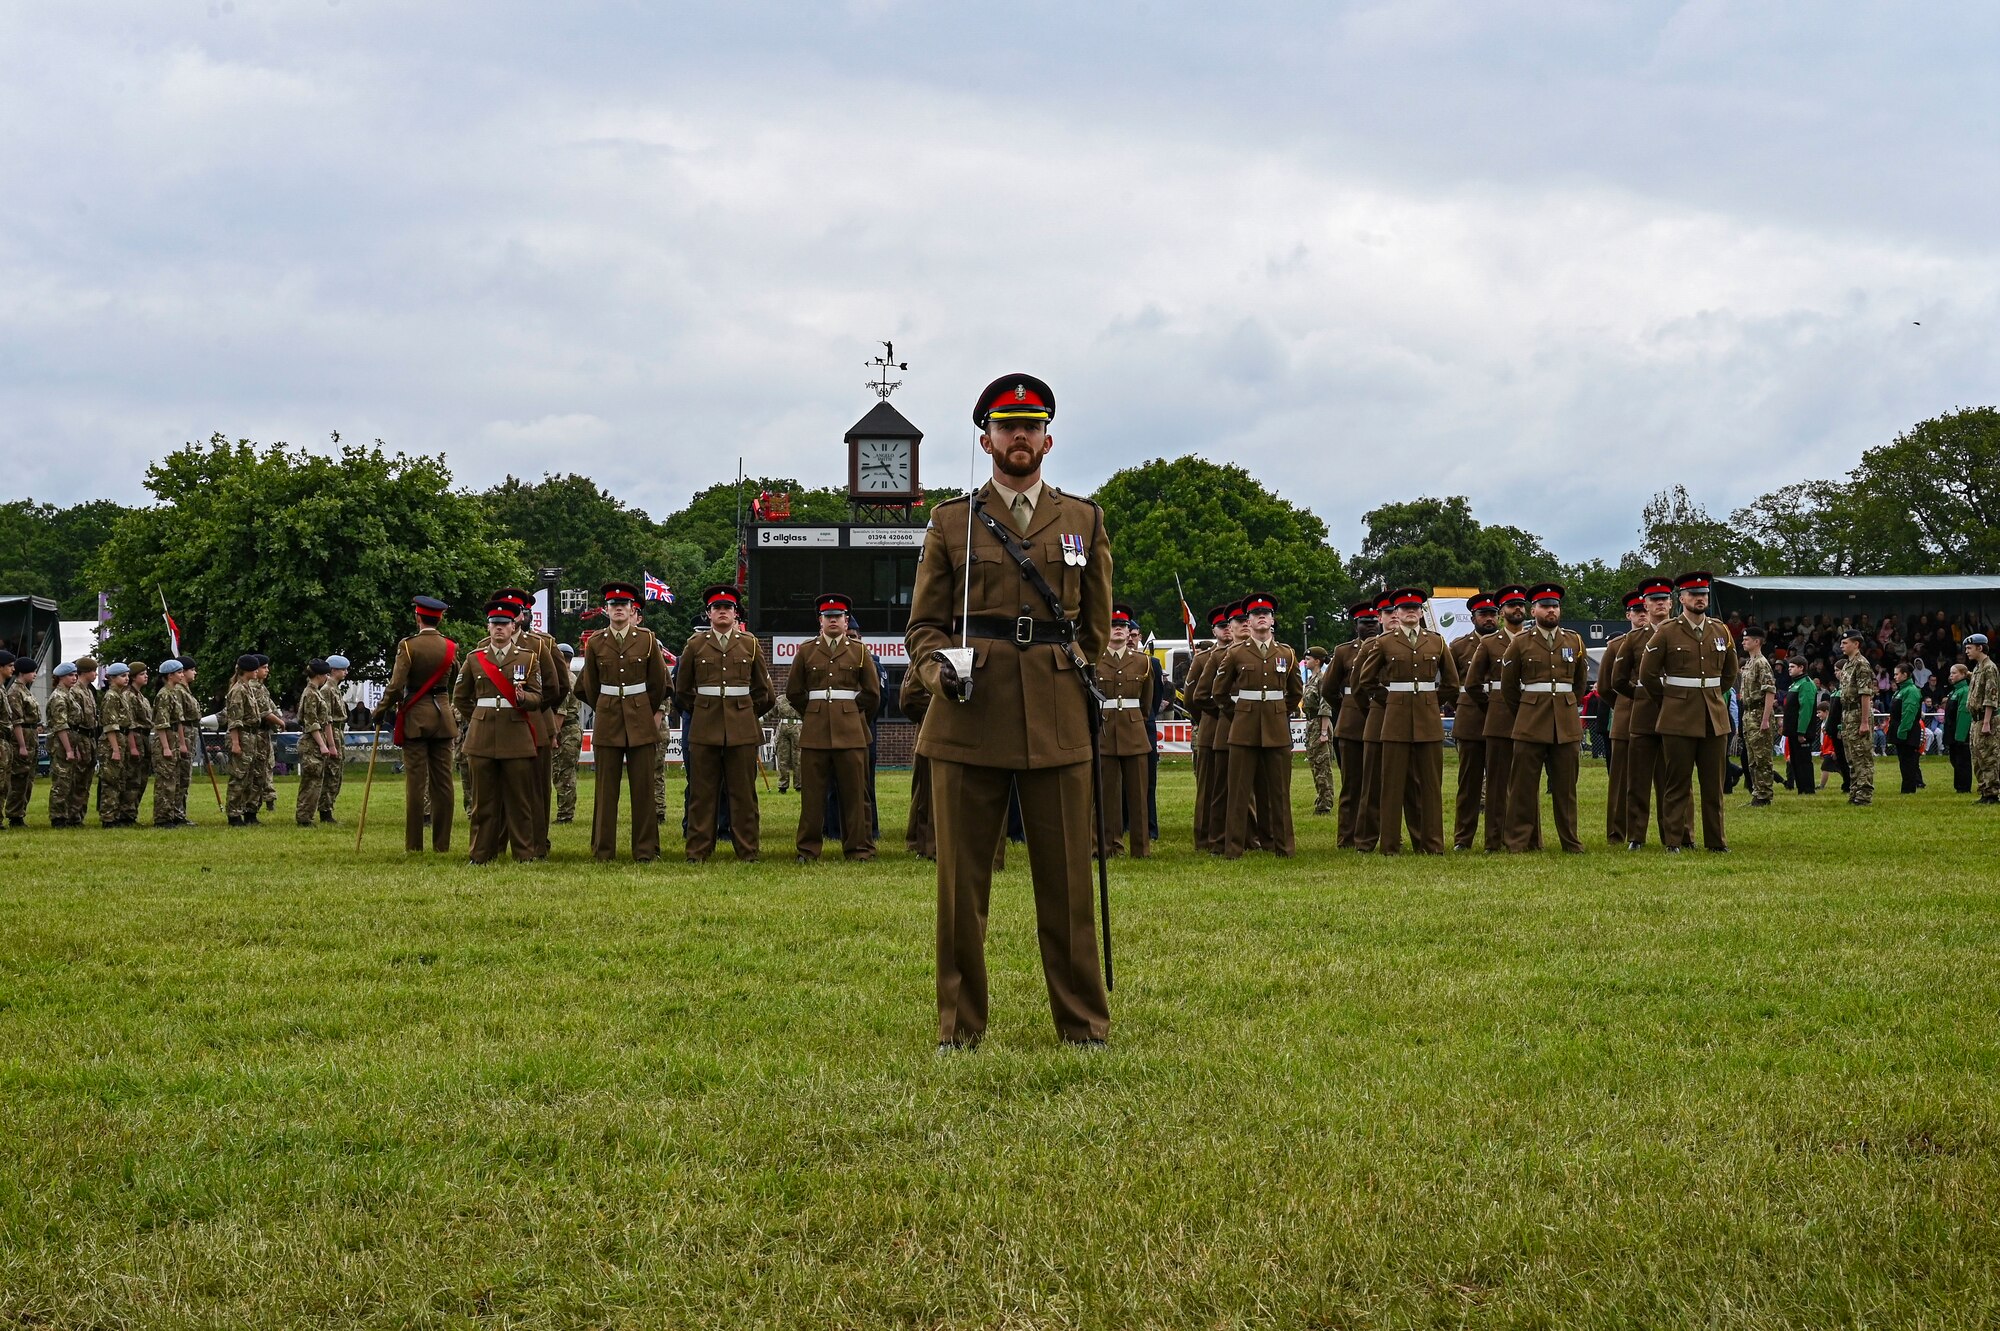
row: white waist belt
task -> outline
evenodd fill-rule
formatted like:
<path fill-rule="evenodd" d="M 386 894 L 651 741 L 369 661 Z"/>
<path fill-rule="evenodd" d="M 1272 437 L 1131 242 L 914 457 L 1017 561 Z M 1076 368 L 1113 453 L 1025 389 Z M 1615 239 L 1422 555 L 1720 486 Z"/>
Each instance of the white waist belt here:
<path fill-rule="evenodd" d="M 846 689 L 829 689 L 809 690 L 809 698 L 831 701 L 836 700 L 855 700 L 860 696 L 858 690 Z M 746 696 L 749 691 L 746 686 L 739 691 Z"/>
<path fill-rule="evenodd" d="M 696 691 L 698 695 L 712 697 L 747 697 L 751 691 L 749 686 L 698 686 Z"/>
<path fill-rule="evenodd" d="M 1252 689 L 1239 691 L 1233 695 L 1236 702 L 1268 702 L 1285 700 L 1285 691 L 1281 689 Z"/>
<path fill-rule="evenodd" d="M 1523 693 L 1556 693 L 1569 694 L 1573 692 L 1571 685 L 1549 682 L 1538 682 L 1536 683 L 1524 683 L 1520 686 Z"/>
<path fill-rule="evenodd" d="M 506 700 L 500 697 L 478 697 L 475 702 L 475 706 L 481 708 L 498 708 L 509 705 Z"/>
<path fill-rule="evenodd" d="M 599 691 L 601 696 L 636 696 L 646 693 L 648 686 L 644 683 L 627 685 L 600 685 Z"/>
<path fill-rule="evenodd" d="M 1721 687 L 1723 680 L 1719 677 L 1695 677 L 1666 675 L 1663 682 L 1669 686 L 1698 689 Z"/>
<path fill-rule="evenodd" d="M 1435 681 L 1393 681 L 1386 684 L 1386 691 L 1404 693 L 1435 692 L 1438 686 Z"/>
<path fill-rule="evenodd" d="M 1102 700 L 1101 706 L 1103 710 L 1137 710 L 1140 706 L 1140 700 L 1136 698 L 1107 698 Z"/>
<path fill-rule="evenodd" d="M 1352 687 L 1343 687 L 1341 691 L 1343 696 L 1351 696 L 1353 692 Z"/>

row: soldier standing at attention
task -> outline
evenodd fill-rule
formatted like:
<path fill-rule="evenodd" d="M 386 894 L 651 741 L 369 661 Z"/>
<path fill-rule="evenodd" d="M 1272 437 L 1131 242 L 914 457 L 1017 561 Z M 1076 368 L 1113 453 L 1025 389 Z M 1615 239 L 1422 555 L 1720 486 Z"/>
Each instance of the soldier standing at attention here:
<path fill-rule="evenodd" d="M 1873 705 L 1876 689 L 1876 678 L 1873 668 L 1863 654 L 1864 635 L 1858 629 L 1849 629 L 1842 634 L 1842 648 L 1845 655 L 1838 672 L 1838 692 L 1842 710 L 1840 731 L 1849 772 L 1849 801 L 1853 806 L 1871 805 L 1874 786 Z"/>
<path fill-rule="evenodd" d="M 1974 782 L 1980 804 L 2000 804 L 2000 714 L 2000 669 L 1990 657 L 1987 634 L 1974 632 L 1964 640 L 1965 655 L 1971 663 L 1971 674 L 1965 704 L 1970 716 L 1969 737 Z"/>
<path fill-rule="evenodd" d="M 1600 662 L 1598 689 L 1600 696 L 1611 709 L 1606 807 L 1607 839 L 1614 846 L 1622 846 L 1627 839 L 1625 834 L 1627 759 L 1630 730 L 1631 701 L 1621 690 L 1624 672 L 1635 663 L 1628 659 L 1628 649 L 1636 639 L 1636 632 L 1646 621 L 1645 598 L 1635 590 L 1624 595 L 1623 602 L 1628 624 L 1626 633 L 1613 640 L 1606 648 Z"/>
<path fill-rule="evenodd" d="M 1725 624 L 1707 617 L 1711 579 L 1707 571 L 1686 572 L 1675 580 L 1683 613 L 1656 629 L 1646 644 L 1640 679 L 1649 697 L 1661 699 L 1655 726 L 1659 736 L 1663 830 L 1668 850 L 1693 848 L 1694 782 L 1699 779 L 1703 846 L 1711 852 L 1726 852 L 1723 791 L 1731 726 L 1726 695 L 1739 679 L 1738 655 Z"/>
<path fill-rule="evenodd" d="M 1315 788 L 1314 816 L 1324 816 L 1333 811 L 1336 794 L 1333 772 L 1333 731 L 1335 710 L 1318 688 L 1320 678 L 1326 671 L 1331 655 L 1324 646 L 1314 645 L 1302 653 L 1301 662 L 1304 673 L 1304 692 L 1301 706 L 1306 723 L 1305 751 Z"/>
<path fill-rule="evenodd" d="M 149 667 L 143 662 L 129 663 L 134 727 L 128 738 L 132 751 L 130 767 L 119 812 L 122 823 L 127 826 L 137 826 L 139 806 L 153 774 L 152 741 L 155 726 L 153 701 L 145 691 L 150 675 Z"/>
<path fill-rule="evenodd" d="M 1644 600 L 1648 620 L 1644 626 L 1627 636 L 1633 640 L 1626 646 L 1620 672 L 1620 690 L 1632 700 L 1627 753 L 1625 830 L 1629 852 L 1643 849 L 1650 820 L 1657 815 L 1663 844 L 1673 844 L 1667 837 L 1663 786 L 1661 782 L 1661 740 L 1657 725 L 1662 699 L 1660 693 L 1649 691 L 1641 678 L 1646 648 L 1670 615 L 1673 587 L 1672 581 L 1658 577 L 1643 579 L 1638 589 Z"/>
<path fill-rule="evenodd" d="M 5 824 L 5 812 L 12 790 L 15 751 L 18 739 L 13 700 L 11 695 L 16 659 L 12 652 L 0 648 L 0 826 Z"/>
<path fill-rule="evenodd" d="M 801 717 L 786 695 L 780 694 L 765 719 L 775 723 L 774 750 L 774 762 L 778 778 L 778 793 L 783 794 L 796 787 L 802 788 L 800 749 Z"/>
<path fill-rule="evenodd" d="M 653 787 L 656 775 L 655 746 L 665 742 L 662 726 L 671 688 L 662 649 L 652 631 L 637 624 L 640 589 L 628 582 L 609 582 L 599 590 L 608 627 L 591 634 L 582 648 L 584 664 L 575 687 L 593 707 L 594 801 L 592 848 L 595 859 L 606 862 L 616 859 L 621 785 L 626 786 L 631 802 L 631 847 L 635 862 L 651 862 L 659 856 L 660 832 Z"/>
<path fill-rule="evenodd" d="M 684 767 L 689 793 L 686 853 L 689 863 L 705 863 L 715 848 L 721 793 L 727 787 L 731 832 L 738 860 L 755 861 L 760 855 L 760 815 L 757 786 L 758 752 L 764 740 L 760 717 L 773 707 L 775 692 L 758 639 L 737 627 L 742 595 L 733 585 L 714 585 L 703 592 L 710 627 L 696 632 L 684 648 L 674 680 L 674 702 L 689 718 Z"/>
<path fill-rule="evenodd" d="M 1293 650 L 1274 638 L 1276 599 L 1264 592 L 1245 598 L 1249 637 L 1233 645 L 1213 674 L 1212 692 L 1231 708 L 1228 733 L 1228 798 L 1223 857 L 1238 860 L 1246 848 L 1269 849 L 1282 858 L 1292 857 L 1296 850 L 1291 811 L 1292 740 L 1290 718 L 1302 699 L 1303 685 Z"/>
<path fill-rule="evenodd" d="M 171 657 L 160 664 L 161 687 L 155 706 L 154 732 L 156 780 L 152 822 L 157 829 L 190 825 L 186 815 L 186 798 L 192 767 L 188 728 L 199 724 L 199 707 L 185 683 L 186 671 L 181 661 Z"/>
<path fill-rule="evenodd" d="M 1354 636 L 1336 647 L 1317 684 L 1320 695 L 1332 709 L 1340 777 L 1337 818 L 1337 849 L 1356 848 L 1356 824 L 1362 793 L 1366 705 L 1352 690 L 1359 653 L 1378 630 L 1378 616 L 1372 601 L 1363 601 L 1348 607 Z"/>
<path fill-rule="evenodd" d="M 1370 694 L 1382 708 L 1381 817 L 1377 849 L 1382 855 L 1400 854 L 1403 824 L 1408 824 L 1413 852 L 1444 854 L 1442 806 L 1442 753 L 1444 733 L 1439 695 L 1456 696 L 1462 684 L 1444 638 L 1423 626 L 1423 608 L 1429 594 L 1413 586 L 1395 590 L 1390 599 L 1399 624 L 1381 634 L 1363 667 L 1356 691 Z"/>
<path fill-rule="evenodd" d="M 555 713 L 556 735 L 552 773 L 555 795 L 555 823 L 569 823 L 574 820 L 577 797 L 577 781 L 582 741 L 581 714 L 582 696 L 572 681 Z M 574 649 L 569 643 L 559 643 L 557 648 L 563 674 L 567 676 L 571 674 Z"/>
<path fill-rule="evenodd" d="M 101 827 L 124 827 L 122 808 L 137 754 L 136 715 L 133 707 L 129 665 L 114 661 L 105 668 L 107 687 L 100 703 L 100 719 L 102 754 L 98 783 L 98 812 Z"/>
<path fill-rule="evenodd" d="M 228 785 L 227 812 L 229 826 L 257 825 L 263 785 L 257 773 L 258 737 L 262 732 L 264 715 L 255 685 L 258 657 L 254 654 L 245 654 L 239 658 L 225 698 L 223 714 L 231 757 Z"/>
<path fill-rule="evenodd" d="M 926 860 L 936 860 L 936 850 L 929 759 L 917 751 L 912 758 L 911 786 L 905 841 L 908 852 Z M 898 694 L 899 707 L 905 718 L 920 731 L 929 708 L 930 695 L 923 686 L 919 672 L 912 665 L 904 671 Z"/>
<path fill-rule="evenodd" d="M 1098 853 L 1115 856 L 1122 852 L 1120 833 L 1121 821 L 1134 858 L 1149 858 L 1148 757 L 1150 750 L 1146 720 L 1151 714 L 1153 698 L 1152 657 L 1132 644 L 1134 617 L 1130 606 L 1114 603 L 1109 648 L 1094 665 L 1102 701 L 1103 840 Z"/>
<path fill-rule="evenodd" d="M 1233 702 L 1215 689 L 1216 678 L 1230 650 L 1248 637 L 1247 617 L 1241 601 L 1224 606 L 1225 620 L 1217 631 L 1217 648 L 1210 653 L 1200 685 L 1199 697 L 1208 720 L 1206 736 L 1210 753 L 1210 777 L 1204 792 L 1204 817 L 1207 827 L 1211 854 L 1223 854 L 1227 825 L 1228 793 L 1228 751 Z"/>
<path fill-rule="evenodd" d="M 972 410 L 982 447 L 993 459 L 992 478 L 974 494 L 936 505 L 918 566 L 907 635 L 909 659 L 934 697 L 918 746 L 931 761 L 938 861 L 937 983 L 938 1035 L 941 1051 L 976 1047 L 988 1024 L 989 994 L 984 945 L 995 848 L 1003 835 L 1011 790 L 1018 793 L 1032 874 L 1045 985 L 1058 1036 L 1073 1045 L 1100 1045 L 1108 1037 L 1109 1013 L 1097 947 L 1092 891 L 1091 695 L 1083 668 L 1107 649 L 1111 615 L 1112 558 L 1100 507 L 1045 483 L 1041 464 L 1055 442 L 1048 430 L 1056 405 L 1051 388 L 1029 375 L 1008 375 L 982 391 Z M 957 648 L 963 633 L 972 662 L 963 673 L 944 652 Z"/>
<path fill-rule="evenodd" d="M 1478 834 L 1485 787 L 1485 721 L 1487 678 L 1475 671 L 1473 659 L 1483 639 L 1497 631 L 1498 607 L 1493 595 L 1478 591 L 1466 602 L 1474 630 L 1453 640 L 1449 646 L 1462 681 L 1451 732 L 1457 755 L 1457 781 L 1453 838 L 1453 851 L 1470 851 Z"/>
<path fill-rule="evenodd" d="M 1485 702 L 1482 730 L 1485 773 L 1485 818 L 1484 849 L 1489 852 L 1504 851 L 1506 833 L 1511 824 L 1509 808 L 1512 786 L 1514 708 L 1503 692 L 1505 656 L 1515 638 L 1524 631 L 1527 619 L 1527 587 L 1512 583 L 1491 593 L 1501 619 L 1492 633 L 1482 636 L 1469 664 L 1480 683 Z M 1538 810 L 1531 829 L 1531 849 L 1542 849 Z"/>
<path fill-rule="evenodd" d="M 346 706 L 341 694 L 341 685 L 349 674 L 350 663 L 346 657 L 336 654 L 326 657 L 330 672 L 322 687 L 326 705 L 326 729 L 333 748 L 333 753 L 323 775 L 318 809 L 319 821 L 331 824 L 336 822 L 334 811 L 344 780 L 346 761 Z"/>
<path fill-rule="evenodd" d="M 841 593 L 825 593 L 816 598 L 821 633 L 800 647 L 790 669 L 785 696 L 802 719 L 801 808 L 795 838 L 796 859 L 800 864 L 819 860 L 822 850 L 829 788 L 836 790 L 844 858 L 863 861 L 874 860 L 873 813 L 868 787 L 868 751 L 871 719 L 879 712 L 881 688 L 875 661 L 862 642 L 846 633 L 852 601 Z M 731 791 L 732 827 L 737 819 L 737 802 Z"/>
<path fill-rule="evenodd" d="M 530 651 L 537 657 L 541 682 L 540 701 L 533 717 L 537 746 L 532 758 L 535 774 L 535 802 L 532 813 L 537 858 L 546 858 L 550 848 L 549 832 L 553 786 L 554 742 L 557 712 L 571 689 L 571 679 L 560 658 L 554 637 L 533 627 L 533 598 L 524 588 L 508 587 L 497 590 L 491 599 L 504 602 L 515 611 L 514 651 Z"/>
<path fill-rule="evenodd" d="M 270 657 L 260 653 L 253 653 L 256 664 L 250 680 L 263 721 L 251 734 L 256 750 L 251 765 L 258 789 L 258 796 L 268 811 L 275 811 L 276 795 L 274 764 L 275 758 L 274 735 L 283 728 L 282 714 L 267 685 Z"/>
<path fill-rule="evenodd" d="M 327 660 L 316 658 L 308 663 L 306 683 L 301 692 L 297 710 L 298 736 L 297 747 L 299 784 L 295 801 L 295 822 L 300 826 L 314 826 L 319 806 L 327 769 L 340 758 L 339 750 L 328 735 L 327 700 L 322 686 L 331 669 Z"/>
<path fill-rule="evenodd" d="M 1581 636 L 1560 626 L 1564 588 L 1554 583 L 1539 583 L 1529 591 L 1534 624 L 1512 640 L 1503 659 L 1502 692 L 1514 716 L 1505 850 L 1514 854 L 1539 848 L 1540 794 L 1545 771 L 1559 844 L 1566 853 L 1582 853 L 1577 806 L 1577 783 L 1583 734 L 1578 701 L 1588 685 L 1588 659 Z"/>
<path fill-rule="evenodd" d="M 95 658 L 83 657 L 76 661 L 77 670 L 70 697 L 72 741 L 83 740 L 84 746 L 80 753 L 80 767 L 69 789 L 65 815 L 67 826 L 83 827 L 89 809 L 90 795 L 97 767 L 102 755 L 101 724 L 98 695 L 94 685 L 99 667 Z"/>
<path fill-rule="evenodd" d="M 1378 849 L 1380 838 L 1382 791 L 1381 766 L 1383 728 L 1386 715 L 1380 700 L 1373 690 L 1364 693 L 1359 687 L 1361 676 L 1383 644 L 1384 635 L 1397 627 L 1397 617 L 1393 607 L 1393 592 L 1385 589 L 1374 601 L 1379 631 L 1364 646 L 1356 661 L 1354 701 L 1364 709 L 1363 723 L 1362 789 L 1356 822 L 1355 850 L 1371 854 Z"/>
<path fill-rule="evenodd" d="M 376 712 L 395 711 L 392 739 L 402 752 L 406 792 L 405 821 L 406 852 L 422 851 L 424 823 L 428 807 L 432 847 L 438 854 L 449 850 L 454 815 L 453 758 L 456 724 L 446 704 L 458 651 L 456 642 L 441 633 L 439 626 L 448 605 L 435 597 L 417 596 L 412 601 L 419 632 L 399 642 L 392 673 Z"/>
<path fill-rule="evenodd" d="M 4 811 L 9 827 L 23 827 L 37 771 L 37 737 L 42 714 L 32 693 L 34 675 L 38 672 L 38 663 L 32 655 L 22 655 L 15 658 L 14 676 L 10 688 L 0 696 L 0 740 L 12 769 Z"/>
<path fill-rule="evenodd" d="M 488 636 L 473 652 L 468 667 L 460 671 L 451 695 L 453 708 L 465 730 L 464 747 L 472 789 L 470 865 L 491 863 L 505 843 L 517 863 L 541 861 L 538 819 L 542 787 L 536 755 L 543 742 L 537 725 L 542 693 L 540 643 L 516 640 L 516 623 L 523 610 L 510 597 L 498 596 L 485 606 Z"/>
<path fill-rule="evenodd" d="M 1195 778 L 1195 798 L 1194 825 L 1196 850 L 1220 853 L 1223 829 L 1216 813 L 1218 788 L 1226 784 L 1226 774 L 1219 772 L 1218 739 L 1222 724 L 1220 711 L 1212 703 L 1208 687 L 1213 672 L 1234 638 L 1230 618 L 1230 608 L 1226 604 L 1212 607 L 1208 613 L 1213 639 L 1209 648 L 1191 660 L 1185 682 L 1185 703 L 1193 721 L 1193 758 Z"/>
<path fill-rule="evenodd" d="M 73 700 L 77 685 L 78 668 L 75 663 L 65 661 L 53 668 L 54 684 L 45 706 L 45 723 L 49 739 L 50 761 L 49 818 L 52 829 L 71 826 L 72 789 L 79 780 L 88 782 L 90 737 L 76 725 L 77 711 Z"/>
<path fill-rule="evenodd" d="M 1741 664 L 1737 692 L 1739 702 L 1745 761 L 1751 789 L 1751 808 L 1772 804 L 1774 755 L 1773 726 L 1776 719 L 1777 683 L 1771 662 L 1762 654 L 1763 629 L 1753 622 L 1744 628 L 1741 640 L 1744 657 Z"/>

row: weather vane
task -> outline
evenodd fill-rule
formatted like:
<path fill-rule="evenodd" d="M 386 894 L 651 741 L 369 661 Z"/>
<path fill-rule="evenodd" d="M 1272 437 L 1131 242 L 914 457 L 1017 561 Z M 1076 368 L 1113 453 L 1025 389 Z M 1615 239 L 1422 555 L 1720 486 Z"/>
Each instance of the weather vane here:
<path fill-rule="evenodd" d="M 908 371 L 907 362 L 899 363 L 894 358 L 893 342 L 883 341 L 884 354 L 865 363 L 878 370 L 877 378 L 865 384 L 883 401 L 887 401 L 895 389 L 901 386 L 902 381 L 889 381 L 886 376 L 889 370 Z"/>

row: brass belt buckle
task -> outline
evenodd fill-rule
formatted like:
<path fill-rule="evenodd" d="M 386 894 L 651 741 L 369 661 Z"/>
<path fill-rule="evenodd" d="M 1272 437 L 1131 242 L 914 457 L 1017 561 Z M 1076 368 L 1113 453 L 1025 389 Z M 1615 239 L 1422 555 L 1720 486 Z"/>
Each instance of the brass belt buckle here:
<path fill-rule="evenodd" d="M 1015 628 L 1015 642 L 1021 646 L 1032 645 L 1034 638 L 1034 621 L 1032 617 L 1027 615 L 1017 617 Z"/>

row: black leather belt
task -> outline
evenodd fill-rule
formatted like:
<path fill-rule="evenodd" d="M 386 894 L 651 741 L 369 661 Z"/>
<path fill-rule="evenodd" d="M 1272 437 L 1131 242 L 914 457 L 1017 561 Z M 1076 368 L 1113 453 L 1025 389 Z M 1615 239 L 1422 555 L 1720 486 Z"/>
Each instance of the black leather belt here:
<path fill-rule="evenodd" d="M 1042 620 L 1029 616 L 1014 618 L 990 616 L 973 616 L 963 620 L 963 631 L 967 637 L 1008 641 L 1018 646 L 1045 644 L 1055 645 L 1072 643 L 1076 640 L 1075 625 L 1068 621 Z"/>

